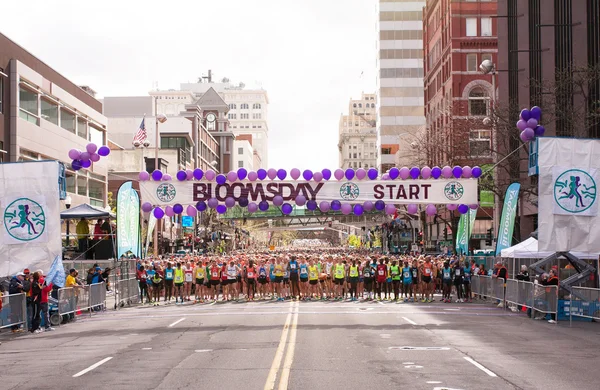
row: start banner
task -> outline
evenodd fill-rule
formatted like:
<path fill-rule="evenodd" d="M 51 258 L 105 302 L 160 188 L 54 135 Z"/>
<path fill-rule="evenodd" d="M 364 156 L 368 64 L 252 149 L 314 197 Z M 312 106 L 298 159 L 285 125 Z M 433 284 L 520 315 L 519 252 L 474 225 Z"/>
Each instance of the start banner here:
<path fill-rule="evenodd" d="M 359 202 L 380 200 L 392 204 L 478 204 L 478 179 L 439 179 L 437 180 L 397 180 L 375 181 L 326 181 L 320 182 L 308 181 L 271 181 L 253 182 L 245 180 L 222 184 L 200 181 L 167 182 L 153 181 L 140 182 L 142 200 L 157 206 L 163 206 L 176 204 L 191 205 L 214 198 L 221 202 L 230 197 L 236 200 L 246 198 L 251 202 L 272 201 L 274 197 L 281 196 L 286 201 L 292 201 L 301 194 L 308 200 L 321 201 Z"/>

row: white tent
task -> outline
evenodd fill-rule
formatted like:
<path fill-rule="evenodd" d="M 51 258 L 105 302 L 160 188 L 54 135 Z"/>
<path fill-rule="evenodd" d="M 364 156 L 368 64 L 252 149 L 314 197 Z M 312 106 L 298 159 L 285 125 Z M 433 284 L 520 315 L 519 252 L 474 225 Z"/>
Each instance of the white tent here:
<path fill-rule="evenodd" d="M 555 252 L 538 252 L 538 240 L 532 237 L 531 237 L 526 240 L 516 245 L 501 251 L 501 257 L 506 258 L 527 258 L 542 259 L 549 256 Z M 592 253 L 570 252 L 575 256 L 581 259 L 592 259 L 597 260 L 600 254 L 596 253 Z"/>

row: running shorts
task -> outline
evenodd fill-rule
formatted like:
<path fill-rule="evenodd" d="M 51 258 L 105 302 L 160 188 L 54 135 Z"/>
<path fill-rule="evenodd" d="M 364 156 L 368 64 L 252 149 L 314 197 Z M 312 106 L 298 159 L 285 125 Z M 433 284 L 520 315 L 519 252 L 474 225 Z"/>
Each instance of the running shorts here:
<path fill-rule="evenodd" d="M 310 280 L 309 283 L 311 285 L 316 285 L 318 284 L 318 280 Z"/>
<path fill-rule="evenodd" d="M 200 279 L 196 278 L 196 284 L 199 285 L 203 285 L 204 283 L 204 278 Z"/>
<path fill-rule="evenodd" d="M 282 283 L 283 279 L 283 277 L 281 276 L 276 276 L 274 282 L 278 284 Z"/>
<path fill-rule="evenodd" d="M 423 282 L 429 284 L 427 283 L 431 283 L 431 277 L 429 276 L 422 276 L 422 280 Z"/>
<path fill-rule="evenodd" d="M 300 279 L 301 282 L 307 282 L 308 280 L 308 278 L 302 277 Z"/>
<path fill-rule="evenodd" d="M 342 278 L 335 278 L 334 280 L 334 284 L 340 285 L 340 286 L 344 284 L 344 279 Z"/>

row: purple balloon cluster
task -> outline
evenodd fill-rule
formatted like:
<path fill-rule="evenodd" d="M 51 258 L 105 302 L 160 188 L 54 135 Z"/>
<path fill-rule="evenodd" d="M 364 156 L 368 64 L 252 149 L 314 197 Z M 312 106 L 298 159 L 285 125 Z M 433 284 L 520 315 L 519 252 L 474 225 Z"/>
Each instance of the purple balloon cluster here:
<path fill-rule="evenodd" d="M 90 167 L 93 162 L 98 162 L 101 157 L 107 157 L 110 153 L 110 148 L 107 146 L 102 146 L 98 147 L 95 143 L 90 143 L 86 146 L 86 150 L 82 152 L 77 149 L 72 149 L 68 152 L 68 156 L 72 161 L 71 165 L 72 169 L 76 171 L 84 168 L 86 169 Z"/>
<path fill-rule="evenodd" d="M 517 128 L 521 131 L 520 135 L 520 139 L 524 142 L 528 142 L 533 140 L 537 137 L 543 136 L 545 132 L 545 128 L 538 124 L 541 120 L 542 111 L 540 107 L 535 106 L 530 109 L 523 109 L 520 114 L 520 119 L 516 124 Z"/>

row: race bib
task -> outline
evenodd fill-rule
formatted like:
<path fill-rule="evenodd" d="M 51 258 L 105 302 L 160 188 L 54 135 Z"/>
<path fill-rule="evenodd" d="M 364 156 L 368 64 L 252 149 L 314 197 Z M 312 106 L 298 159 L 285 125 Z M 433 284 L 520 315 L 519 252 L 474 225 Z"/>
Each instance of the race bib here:
<path fill-rule="evenodd" d="M 254 276 L 254 272 L 250 271 L 248 273 L 248 277 L 251 278 L 255 277 Z"/>
<path fill-rule="evenodd" d="M 290 264 L 290 268 L 292 269 L 296 269 L 296 264 Z"/>
<path fill-rule="evenodd" d="M 410 278 L 411 274 L 410 276 L 410 272 L 404 272 L 404 278 Z"/>
<path fill-rule="evenodd" d="M 427 275 L 431 275 L 431 269 L 429 268 L 425 268 L 425 274 Z"/>
<path fill-rule="evenodd" d="M 365 277 L 370 277 L 370 273 L 367 271 L 365 271 L 364 274 Z"/>
<path fill-rule="evenodd" d="M 444 278 L 449 279 L 450 277 L 450 272 L 444 272 Z"/>
<path fill-rule="evenodd" d="M 185 281 L 188 282 L 192 282 L 192 274 L 187 274 L 186 272 L 185 277 Z"/>
<path fill-rule="evenodd" d="M 460 270 L 457 269 L 455 272 L 456 277 L 457 276 L 460 276 L 461 274 Z"/>
<path fill-rule="evenodd" d="M 418 275 L 418 274 L 417 270 L 413 270 L 412 273 L 413 273 L 413 277 L 415 277 L 415 279 Z"/>
<path fill-rule="evenodd" d="M 378 270 L 378 275 L 383 276 L 385 274 L 384 270 Z"/>
<path fill-rule="evenodd" d="M 166 274 L 166 278 L 172 279 L 173 278 L 173 274 L 172 271 L 167 271 Z"/>
<path fill-rule="evenodd" d="M 219 275 L 218 271 L 213 271 L 212 273 L 212 277 L 218 277 Z"/>
<path fill-rule="evenodd" d="M 310 278 L 314 279 L 318 277 L 317 276 L 315 272 L 311 272 L 310 274 Z"/>

